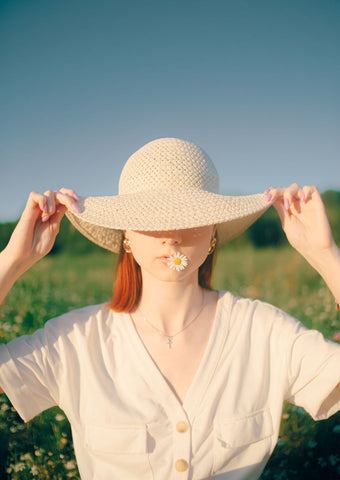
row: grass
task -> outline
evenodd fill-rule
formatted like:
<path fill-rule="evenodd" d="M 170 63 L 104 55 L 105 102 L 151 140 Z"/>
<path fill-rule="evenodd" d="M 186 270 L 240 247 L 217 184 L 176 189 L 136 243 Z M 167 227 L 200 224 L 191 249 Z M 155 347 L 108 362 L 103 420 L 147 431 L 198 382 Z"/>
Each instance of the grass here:
<path fill-rule="evenodd" d="M 340 318 L 335 308 L 334 301 L 322 280 L 302 259 L 289 248 L 256 250 L 250 246 L 239 248 L 223 248 L 218 253 L 213 284 L 215 288 L 225 289 L 242 296 L 256 297 L 273 304 L 297 317 L 307 326 L 321 330 L 327 338 L 331 338 L 335 331 L 340 329 Z M 6 342 L 19 335 L 30 333 L 43 325 L 46 320 L 75 308 L 108 300 L 112 290 L 112 271 L 114 257 L 104 252 L 80 256 L 62 254 L 45 258 L 22 277 L 12 289 L 0 311 L 0 341 Z M 74 457 L 70 427 L 66 418 L 58 408 L 50 409 L 26 424 L 21 421 L 5 395 L 0 395 L 0 478 L 16 480 L 36 478 L 49 479 L 79 478 Z M 334 480 L 340 478 L 340 418 L 338 413 L 327 421 L 315 422 L 300 408 L 285 405 L 279 442 L 274 454 L 261 478 L 265 480 L 292 480 L 304 478 L 311 480 Z"/>

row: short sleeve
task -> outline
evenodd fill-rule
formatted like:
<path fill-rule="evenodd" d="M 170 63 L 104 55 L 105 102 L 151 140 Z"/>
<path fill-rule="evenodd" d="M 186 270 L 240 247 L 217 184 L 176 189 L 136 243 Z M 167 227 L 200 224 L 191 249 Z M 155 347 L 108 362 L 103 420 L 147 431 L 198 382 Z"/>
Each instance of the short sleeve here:
<path fill-rule="evenodd" d="M 315 420 L 319 420 L 327 418 L 337 412 L 340 408 L 340 388 L 336 388 L 340 381 L 340 347 L 339 345 L 325 339 L 321 333 L 315 330 L 309 330 L 300 323 L 296 321 L 292 339 L 290 347 L 287 352 L 288 372 L 288 386 L 286 394 L 286 399 L 292 403 L 303 407 Z"/>
<path fill-rule="evenodd" d="M 49 408 L 58 405 L 59 390 L 58 381 L 60 374 L 61 364 L 60 360 L 58 340 L 55 335 L 53 324 L 48 322 L 44 328 L 36 331 L 33 335 L 20 337 L 13 340 L 6 345 L 0 345 L 0 385 L 23 420 L 28 421 L 36 415 Z"/>
<path fill-rule="evenodd" d="M 48 321 L 42 329 L 38 330 L 32 335 L 19 337 L 5 345 L 0 345 L 0 385 L 24 421 L 28 421 L 46 409 L 58 405 L 69 417 L 78 414 L 81 391 L 82 379 L 87 376 L 88 366 L 94 362 L 95 352 L 101 352 L 102 345 L 111 330 L 105 325 L 110 312 L 105 303 L 86 307 L 72 311 Z M 103 324 L 105 328 L 103 333 Z"/>

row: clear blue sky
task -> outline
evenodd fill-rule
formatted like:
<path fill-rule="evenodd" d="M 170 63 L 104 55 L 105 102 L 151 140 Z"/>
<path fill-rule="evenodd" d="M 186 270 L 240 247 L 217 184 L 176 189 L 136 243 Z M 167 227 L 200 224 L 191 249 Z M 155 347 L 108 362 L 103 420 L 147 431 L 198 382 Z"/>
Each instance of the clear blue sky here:
<path fill-rule="evenodd" d="M 211 156 L 220 172 L 222 193 L 245 194 L 262 191 L 268 186 L 289 184 L 294 181 L 304 184 L 317 184 L 322 191 L 329 188 L 340 189 L 340 0 L 40 0 L 2 0 L 0 4 L 0 222 L 18 218 L 29 192 L 70 186 L 83 195 L 116 195 L 120 171 L 128 157 L 138 148 L 154 138 L 172 136 L 189 140 L 203 147 Z"/>

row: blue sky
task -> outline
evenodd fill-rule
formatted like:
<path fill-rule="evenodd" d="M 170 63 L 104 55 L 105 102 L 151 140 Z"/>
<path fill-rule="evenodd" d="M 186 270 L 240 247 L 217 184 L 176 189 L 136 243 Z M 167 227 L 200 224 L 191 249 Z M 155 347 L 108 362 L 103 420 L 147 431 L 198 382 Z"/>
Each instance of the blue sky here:
<path fill-rule="evenodd" d="M 138 148 L 154 138 L 172 136 L 192 141 L 203 147 L 213 159 L 220 174 L 221 192 L 228 194 L 245 194 L 259 192 L 272 185 L 287 185 L 295 181 L 304 184 L 317 184 L 322 191 L 329 188 L 340 189 L 340 2 L 336 0 L 77 0 L 3 0 L 0 4 L 0 157 L 1 165 L 0 188 L 0 222 L 18 218 L 30 190 L 43 191 L 64 186 L 73 188 L 81 195 L 116 195 L 120 172 L 127 158 Z"/>

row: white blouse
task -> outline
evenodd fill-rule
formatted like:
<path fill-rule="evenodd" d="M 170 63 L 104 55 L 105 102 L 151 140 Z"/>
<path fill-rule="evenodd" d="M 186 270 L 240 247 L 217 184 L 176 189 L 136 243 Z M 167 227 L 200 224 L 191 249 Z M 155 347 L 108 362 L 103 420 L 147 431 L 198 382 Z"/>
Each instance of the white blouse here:
<path fill-rule="evenodd" d="M 319 332 L 307 329 L 290 316 L 263 302 L 238 298 L 227 292 L 220 292 L 216 314 L 209 341 L 197 372 L 182 406 L 148 353 L 136 331 L 128 313 L 115 313 L 104 304 L 76 310 L 51 320 L 31 336 L 20 337 L 0 347 L 0 384 L 23 419 L 27 421 L 45 409 L 57 405 L 63 409 L 71 424 L 76 457 L 82 479 L 205 480 L 212 478 L 235 480 L 254 480 L 259 477 L 277 442 L 283 403 L 285 399 L 305 408 L 315 419 L 325 419 L 340 409 L 340 389 L 334 387 L 340 382 L 340 346 L 324 339 Z"/>

